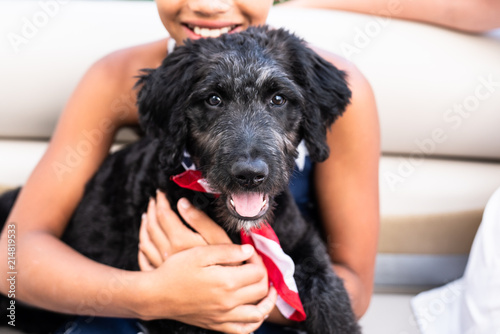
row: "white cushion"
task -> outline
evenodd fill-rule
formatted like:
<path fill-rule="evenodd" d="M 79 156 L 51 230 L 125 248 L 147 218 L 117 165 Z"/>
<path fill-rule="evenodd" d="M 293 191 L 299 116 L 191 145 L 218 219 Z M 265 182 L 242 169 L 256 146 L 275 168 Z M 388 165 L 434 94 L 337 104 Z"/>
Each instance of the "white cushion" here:
<path fill-rule="evenodd" d="M 381 212 L 382 216 L 428 215 L 449 214 L 483 209 L 488 199 L 500 185 L 500 164 L 488 162 L 451 160 L 443 159 L 427 159 L 415 160 L 405 157 L 395 157 L 387 156 L 380 160 L 380 176 Z"/>
<path fill-rule="evenodd" d="M 285 26 L 303 36 L 312 43 L 349 58 L 363 71 L 373 85 L 379 107 L 382 132 L 382 147 L 384 152 L 410 153 L 414 152 L 429 155 L 446 155 L 500 159 L 500 132 L 496 129 L 500 121 L 500 33 L 481 36 L 473 36 L 422 24 L 344 12 L 287 8 L 271 9 L 269 23 L 275 26 Z M 139 1 L 118 1 L 106 2 L 52 0 L 47 2 L 10 0 L 0 2 L 0 24 L 7 38 L 0 39 L 0 68 L 1 106 L 6 112 L 0 113 L 0 136 L 49 137 L 62 108 L 84 72 L 94 61 L 114 50 L 162 38 L 166 33 L 158 17 L 154 3 Z M 455 104 L 463 106 L 463 116 L 452 111 Z"/>
<path fill-rule="evenodd" d="M 40 140 L 22 140 L 0 139 L 0 187 L 15 187 L 22 186 L 26 181 L 37 164 L 42 157 L 48 146 L 48 142 Z M 118 149 L 123 144 L 116 144 L 112 146 L 111 151 Z"/>
<path fill-rule="evenodd" d="M 10 140 L 0 140 L 0 186 L 8 186 L 15 187 L 23 185 L 45 151 L 48 145 L 47 141 L 32 141 Z"/>
<path fill-rule="evenodd" d="M 12 1 L 0 1 L 0 25 L 3 37 L 0 41 L 0 86 L 2 91 L 0 95 L 0 136 L 5 137 L 38 138 L 50 138 L 60 113 L 70 95 L 85 72 L 96 60 L 116 50 L 165 38 L 167 34 L 158 16 L 155 3 L 144 1 L 76 1 L 72 0 L 28 1 L 10 0 Z"/>
<path fill-rule="evenodd" d="M 349 59 L 356 64 L 371 82 L 376 96 L 380 117 L 383 151 L 387 153 L 437 155 L 500 159 L 500 30 L 483 35 L 472 35 L 418 23 L 345 12 L 280 8 L 273 11 L 269 21 L 278 26 L 287 26 L 310 42 Z"/>

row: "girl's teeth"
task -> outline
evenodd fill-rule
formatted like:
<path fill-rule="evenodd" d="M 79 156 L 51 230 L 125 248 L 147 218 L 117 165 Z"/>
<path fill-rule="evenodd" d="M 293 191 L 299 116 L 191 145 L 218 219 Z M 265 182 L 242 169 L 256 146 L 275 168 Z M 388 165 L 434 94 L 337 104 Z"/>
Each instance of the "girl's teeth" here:
<path fill-rule="evenodd" d="M 206 38 L 207 37 L 211 37 L 215 38 L 225 33 L 227 33 L 232 29 L 229 27 L 225 27 L 220 29 L 216 29 L 202 28 L 196 26 L 193 28 L 193 32 L 198 35 Z"/>

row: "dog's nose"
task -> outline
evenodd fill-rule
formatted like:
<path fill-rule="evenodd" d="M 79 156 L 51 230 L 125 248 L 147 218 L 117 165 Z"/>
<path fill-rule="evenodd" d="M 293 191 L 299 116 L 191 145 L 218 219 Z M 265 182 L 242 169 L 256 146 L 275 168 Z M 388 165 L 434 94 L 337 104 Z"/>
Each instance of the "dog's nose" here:
<path fill-rule="evenodd" d="M 231 173 L 234 179 L 242 186 L 247 188 L 251 188 L 255 187 L 259 185 L 267 178 L 269 171 L 267 163 L 260 159 L 252 159 L 250 160 L 241 160 L 234 163 L 231 167 Z"/>

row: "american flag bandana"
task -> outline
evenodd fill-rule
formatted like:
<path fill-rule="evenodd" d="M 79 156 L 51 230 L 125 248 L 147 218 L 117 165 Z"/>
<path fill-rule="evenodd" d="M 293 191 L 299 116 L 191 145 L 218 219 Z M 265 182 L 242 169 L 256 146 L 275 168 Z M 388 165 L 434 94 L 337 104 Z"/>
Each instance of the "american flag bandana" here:
<path fill-rule="evenodd" d="M 295 321 L 303 321 L 307 318 L 298 293 L 297 286 L 293 276 L 295 268 L 293 260 L 281 248 L 278 238 L 270 225 L 266 223 L 259 228 L 253 228 L 247 232 L 241 229 L 240 233 L 242 244 L 252 244 L 261 257 L 268 272 L 269 284 L 271 284 L 276 288 L 278 295 L 276 306 L 285 318 Z M 187 170 L 180 174 L 171 177 L 171 180 L 181 187 L 196 191 L 210 193 L 217 195 L 210 187 L 208 183 L 202 176 L 201 171 L 192 168 L 188 168 L 184 162 L 183 165 Z"/>

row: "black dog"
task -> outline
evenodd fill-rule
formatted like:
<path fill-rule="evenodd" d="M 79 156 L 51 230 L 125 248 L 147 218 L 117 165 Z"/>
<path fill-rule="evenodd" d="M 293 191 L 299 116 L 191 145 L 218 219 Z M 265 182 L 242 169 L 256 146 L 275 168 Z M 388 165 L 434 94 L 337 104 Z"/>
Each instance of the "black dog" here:
<path fill-rule="evenodd" d="M 304 322 L 298 322 L 296 327 L 309 333 L 360 333 L 343 282 L 334 273 L 325 247 L 312 224 L 303 219 L 288 189 L 288 184 L 293 168 L 299 143 L 304 139 L 311 159 L 318 162 L 325 160 L 329 153 L 326 138 L 327 129 L 345 109 L 351 97 L 344 74 L 306 47 L 304 42 L 288 32 L 259 27 L 236 34 L 227 34 L 220 37 L 186 42 L 167 57 L 159 68 L 147 71 L 138 81 L 140 123 L 146 134 L 141 140 L 109 156 L 87 186 L 85 193 L 62 239 L 81 253 L 101 263 L 128 270 L 138 270 L 138 239 L 141 214 L 146 211 L 148 200 L 159 189 L 165 191 L 173 208 L 180 197 L 186 197 L 205 211 L 225 228 L 234 242 L 240 243 L 239 229 L 248 230 L 265 222 L 271 223 L 286 253 L 291 256 L 296 266 L 295 278 L 307 318 Z M 193 162 L 218 195 L 202 194 L 178 187 L 169 177 L 182 172 L 183 153 L 188 151 Z M 205 333 L 209 331 L 168 320 L 144 322 L 151 333 Z"/>

